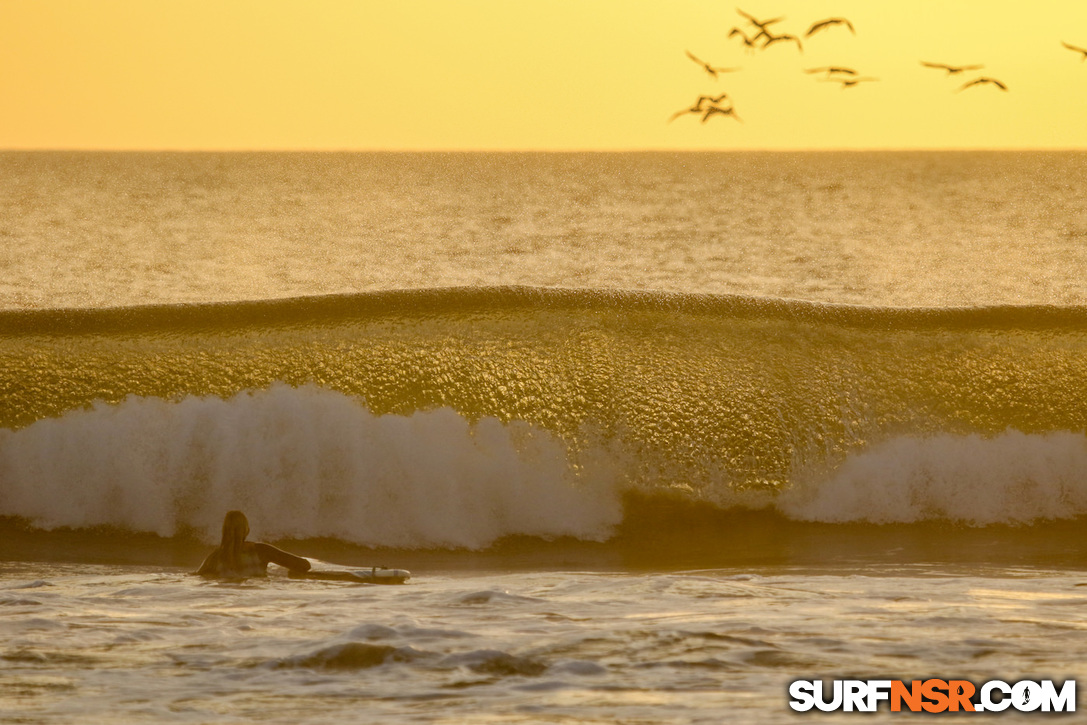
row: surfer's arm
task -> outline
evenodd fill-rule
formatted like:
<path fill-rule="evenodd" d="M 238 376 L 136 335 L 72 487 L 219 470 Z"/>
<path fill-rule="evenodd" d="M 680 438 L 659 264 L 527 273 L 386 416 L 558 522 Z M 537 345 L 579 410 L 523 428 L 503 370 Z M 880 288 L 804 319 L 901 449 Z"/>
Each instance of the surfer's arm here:
<path fill-rule="evenodd" d="M 256 549 L 263 563 L 275 563 L 292 571 L 299 571 L 303 572 L 308 571 L 311 567 L 310 562 L 306 559 L 286 552 L 268 544 L 260 542 L 255 544 Z"/>
<path fill-rule="evenodd" d="M 207 556 L 198 570 L 192 574 L 204 576 L 218 576 L 220 572 L 220 551 L 217 547 L 212 553 Z"/>

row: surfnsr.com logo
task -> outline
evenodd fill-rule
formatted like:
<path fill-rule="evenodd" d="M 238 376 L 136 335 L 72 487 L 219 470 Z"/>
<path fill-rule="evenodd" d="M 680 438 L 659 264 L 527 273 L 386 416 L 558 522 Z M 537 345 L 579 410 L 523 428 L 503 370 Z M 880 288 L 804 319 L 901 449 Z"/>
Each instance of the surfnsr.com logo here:
<path fill-rule="evenodd" d="M 892 680 L 834 680 L 826 690 L 822 680 L 796 680 L 789 685 L 790 706 L 794 711 L 805 712 L 815 709 L 826 712 L 874 712 L 886 701 L 891 712 L 1002 712 L 1010 708 L 1020 712 L 1076 712 L 1076 680 L 1067 680 L 1058 687 L 1052 680 L 1029 681 L 1025 680 L 1011 684 L 998 680 L 989 681 L 979 687 L 967 680 L 926 679 L 907 682 Z"/>

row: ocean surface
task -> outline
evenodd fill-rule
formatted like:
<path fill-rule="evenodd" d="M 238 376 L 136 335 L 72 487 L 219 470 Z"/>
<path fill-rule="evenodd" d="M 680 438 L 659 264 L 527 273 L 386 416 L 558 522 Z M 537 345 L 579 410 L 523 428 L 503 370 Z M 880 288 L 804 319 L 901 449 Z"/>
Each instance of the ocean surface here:
<path fill-rule="evenodd" d="M 1087 152 L 1048 153 L 146 154 L 0 152 L 0 722 L 769 723 L 811 719 L 788 708 L 793 679 L 1087 680 Z M 337 565 L 409 568 L 415 576 L 402 587 L 291 580 L 273 565 L 269 578 L 220 583 L 189 576 L 215 544 L 225 511 L 245 511 L 254 537 Z M 884 711 L 814 716 L 819 721 L 902 719 Z M 1011 712 L 970 717 L 1011 722 L 1045 716 Z"/>

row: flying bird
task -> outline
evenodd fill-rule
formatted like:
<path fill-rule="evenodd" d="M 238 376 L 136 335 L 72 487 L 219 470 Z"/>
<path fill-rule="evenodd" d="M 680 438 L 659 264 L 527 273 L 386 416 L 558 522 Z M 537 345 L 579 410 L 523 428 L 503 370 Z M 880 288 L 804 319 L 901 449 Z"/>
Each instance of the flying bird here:
<path fill-rule="evenodd" d="M 829 18 L 812 24 L 805 35 L 805 37 L 809 37 L 821 30 L 837 25 L 843 25 L 849 29 L 855 36 L 856 30 L 850 21 L 844 18 Z"/>
<path fill-rule="evenodd" d="M 747 36 L 741 28 L 733 27 L 730 31 L 728 35 L 729 38 L 739 35 L 744 45 L 749 48 L 755 48 L 755 41 L 765 33 L 761 32 L 753 38 Z"/>
<path fill-rule="evenodd" d="M 1062 45 L 1066 48 L 1075 52 L 1081 53 L 1083 56 L 1080 61 L 1087 60 L 1087 49 L 1086 49 L 1072 45 L 1066 42 L 1062 41 Z"/>
<path fill-rule="evenodd" d="M 711 105 L 706 108 L 701 122 L 704 123 L 712 116 L 716 114 L 733 117 L 736 121 L 743 122 L 736 113 L 733 107 L 723 108 L 716 105 Z"/>
<path fill-rule="evenodd" d="M 960 92 L 973 86 L 988 84 L 994 85 L 1003 91 L 1009 91 L 1006 85 L 1000 81 L 989 77 L 980 77 L 963 85 L 959 90 Z"/>
<path fill-rule="evenodd" d="M 982 65 L 951 66 L 951 65 L 921 61 L 921 65 L 926 67 L 938 69 L 946 70 L 948 75 L 958 74 L 968 70 L 977 70 L 985 67 Z"/>
<path fill-rule="evenodd" d="M 689 114 L 702 114 L 707 109 L 704 105 L 707 101 L 712 104 L 719 104 L 728 97 L 728 93 L 723 93 L 715 97 L 700 95 L 696 101 L 691 107 L 679 111 L 672 115 L 668 122 L 670 122 L 681 116 Z"/>
<path fill-rule="evenodd" d="M 719 73 L 735 72 L 741 69 L 738 68 L 731 68 L 713 67 L 708 63 L 696 57 L 689 50 L 685 53 L 690 59 L 700 66 L 712 77 L 716 79 Z"/>
<path fill-rule="evenodd" d="M 862 82 L 871 82 L 880 80 L 874 77 L 828 77 L 820 80 L 827 81 L 835 81 L 840 83 L 842 90 L 853 87 Z"/>
<path fill-rule="evenodd" d="M 797 45 L 799 52 L 803 53 L 803 48 L 799 38 L 790 34 L 784 34 L 775 36 L 768 33 L 763 33 L 768 38 L 761 48 L 765 49 L 775 43 L 783 41 L 795 41 Z"/>
<path fill-rule="evenodd" d="M 828 77 L 835 74 L 848 75 L 853 76 L 857 75 L 857 71 L 850 68 L 829 66 L 831 67 L 823 67 L 807 69 L 803 69 L 806 74 L 826 73 Z"/>
<path fill-rule="evenodd" d="M 762 21 L 758 20 L 753 16 L 737 8 L 737 12 L 754 26 L 764 33 L 768 33 L 767 26 L 783 21 L 785 17 L 780 17 Z"/>

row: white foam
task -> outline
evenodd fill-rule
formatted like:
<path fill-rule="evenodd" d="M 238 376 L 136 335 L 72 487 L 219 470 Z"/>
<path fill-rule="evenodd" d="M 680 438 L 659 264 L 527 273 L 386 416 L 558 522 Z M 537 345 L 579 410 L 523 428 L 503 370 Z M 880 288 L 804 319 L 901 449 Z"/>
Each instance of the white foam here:
<path fill-rule="evenodd" d="M 1039 520 L 1069 518 L 1087 514 L 1087 435 L 1067 431 L 1033 435 L 1011 430 L 993 437 L 942 434 L 925 437 L 906 436 L 893 439 L 849 458 L 831 476 L 802 480 L 776 501 L 779 508 L 793 518 L 812 521 L 890 523 L 942 519 L 974 525 L 1031 523 Z"/>
<path fill-rule="evenodd" d="M 169 536 L 189 527 L 214 542 L 225 510 L 245 510 L 256 538 L 332 537 L 367 545 L 407 547 L 482 547 L 507 534 L 604 539 L 622 516 L 615 485 L 608 474 L 594 475 L 571 465 L 565 445 L 549 432 L 521 422 L 504 423 L 489 416 L 473 423 L 449 408 L 401 416 L 372 414 L 359 400 L 312 385 L 295 388 L 278 383 L 267 390 L 242 392 L 232 398 L 188 397 L 176 402 L 131 396 L 119 405 L 100 404 L 15 431 L 0 431 L 0 515 L 25 517 L 44 528 L 108 525 Z"/>

